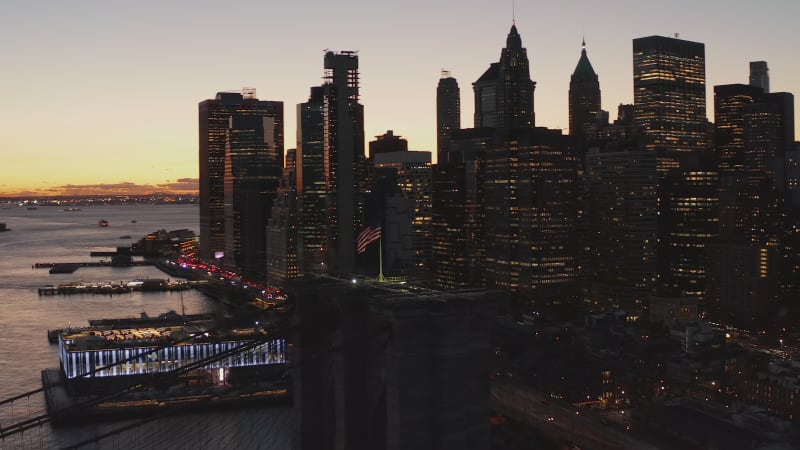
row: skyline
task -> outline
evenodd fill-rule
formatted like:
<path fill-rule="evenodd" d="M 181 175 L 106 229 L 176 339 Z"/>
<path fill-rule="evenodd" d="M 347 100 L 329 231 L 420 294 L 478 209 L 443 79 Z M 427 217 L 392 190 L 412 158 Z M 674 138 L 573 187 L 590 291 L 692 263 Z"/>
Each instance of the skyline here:
<path fill-rule="evenodd" d="M 89 190 L 104 193 L 170 191 L 195 185 L 198 172 L 198 104 L 222 91 L 256 88 L 258 99 L 284 102 L 285 149 L 295 148 L 296 105 L 306 101 L 311 87 L 322 83 L 324 50 L 358 50 L 367 142 L 389 130 L 409 140 L 409 149 L 436 152 L 436 87 L 442 69 L 449 70 L 461 88 L 462 128 L 472 127 L 474 102 L 471 84 L 498 58 L 512 21 L 512 5 L 487 10 L 478 1 L 426 3 L 418 0 L 406 2 L 403 10 L 391 11 L 378 4 L 351 0 L 332 4 L 314 1 L 299 5 L 268 6 L 247 0 L 225 5 L 179 1 L 164 6 L 151 1 L 111 6 L 97 0 L 53 5 L 44 11 L 27 2 L 13 0 L 0 7 L 0 51 L 4 68 L 0 114 L 3 163 L 0 169 L 0 195 L 35 193 L 54 186 L 71 186 L 62 193 L 79 194 Z M 581 1 L 570 7 L 516 3 L 515 21 L 530 60 L 531 78 L 537 82 L 535 105 L 537 126 L 568 130 L 567 98 L 569 78 L 580 56 L 582 38 L 586 39 L 588 57 L 599 76 L 604 109 L 615 119 L 617 104 L 633 102 L 632 39 L 650 35 L 673 36 L 705 44 L 707 115 L 713 122 L 713 85 L 748 82 L 749 61 L 764 60 L 769 64 L 771 91 L 800 94 L 800 63 L 793 61 L 792 45 L 799 37 L 791 22 L 800 12 L 800 4 L 788 1 L 771 2 L 771 10 L 759 5 L 731 5 L 717 0 L 700 4 L 679 0 L 651 20 L 657 2 L 624 2 L 617 8 Z"/>

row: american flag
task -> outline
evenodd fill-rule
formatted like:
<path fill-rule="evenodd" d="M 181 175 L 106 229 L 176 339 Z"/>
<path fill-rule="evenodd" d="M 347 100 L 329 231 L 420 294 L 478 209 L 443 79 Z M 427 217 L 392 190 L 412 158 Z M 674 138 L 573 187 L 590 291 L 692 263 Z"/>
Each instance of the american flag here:
<path fill-rule="evenodd" d="M 379 226 L 374 228 L 370 227 L 365 228 L 358 236 L 356 240 L 357 250 L 359 254 L 365 252 L 368 245 L 380 239 L 381 237 L 381 227 Z"/>

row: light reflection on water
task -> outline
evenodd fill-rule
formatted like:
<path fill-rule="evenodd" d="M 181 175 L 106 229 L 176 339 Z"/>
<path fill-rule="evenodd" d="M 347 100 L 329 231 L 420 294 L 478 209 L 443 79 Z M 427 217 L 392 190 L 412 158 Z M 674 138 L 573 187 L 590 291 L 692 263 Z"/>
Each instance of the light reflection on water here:
<path fill-rule="evenodd" d="M 132 293 L 112 296 L 98 295 L 38 296 L 38 287 L 77 281 L 127 281 L 137 278 L 169 278 L 154 267 L 113 268 L 109 267 L 81 268 L 71 274 L 50 275 L 46 269 L 32 269 L 33 264 L 39 262 L 84 262 L 103 258 L 90 258 L 89 251 L 114 250 L 116 246 L 126 246 L 148 233 L 162 229 L 171 230 L 187 228 L 198 231 L 198 207 L 190 205 L 136 205 L 132 206 L 83 206 L 80 211 L 65 211 L 59 207 L 39 207 L 36 211 L 18 207 L 0 209 L 0 219 L 11 231 L 0 233 L 0 382 L 0 399 L 5 399 L 41 387 L 41 369 L 58 367 L 57 347 L 48 343 L 46 333 L 47 328 L 87 325 L 87 319 L 137 317 L 143 312 L 153 317 L 172 309 L 180 313 L 182 306 L 187 314 L 210 312 L 216 305 L 194 290 L 169 293 Z M 287 448 L 289 444 L 289 411 L 283 408 L 209 414 L 164 420 L 146 425 L 144 433 L 156 437 L 161 429 L 177 448 L 220 448 L 242 447 L 247 443 L 241 439 L 257 439 L 276 443 L 260 448 Z M 19 442 L 0 441 L 0 448 L 36 448 L 67 445 L 119 424 L 102 424 L 83 428 L 53 430 L 47 426 L 29 433 Z M 16 403 L 14 415 L 43 409 L 40 397 Z M 0 411 L 0 426 L 9 423 L 10 408 L 2 407 Z M 109 226 L 104 228 L 97 225 L 100 219 L 109 220 Z M 259 436 L 266 430 L 272 430 L 272 436 Z M 251 428 L 251 437 L 242 435 Z M 129 235 L 133 239 L 119 239 Z"/>

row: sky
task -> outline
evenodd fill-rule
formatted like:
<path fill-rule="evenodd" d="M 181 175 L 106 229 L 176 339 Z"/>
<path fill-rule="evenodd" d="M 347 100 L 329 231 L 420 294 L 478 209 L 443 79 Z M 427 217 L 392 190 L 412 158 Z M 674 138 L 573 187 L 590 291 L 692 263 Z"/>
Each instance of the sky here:
<path fill-rule="evenodd" d="M 436 151 L 435 91 L 442 68 L 450 71 L 461 87 L 462 127 L 471 127 L 474 104 L 471 84 L 498 58 L 514 19 L 530 61 L 532 79 L 536 81 L 535 108 L 537 125 L 568 130 L 568 81 L 580 55 L 582 37 L 586 39 L 588 56 L 600 80 L 603 107 L 614 120 L 619 103 L 632 103 L 632 39 L 652 35 L 673 36 L 705 44 L 708 118 L 713 121 L 713 85 L 748 82 L 749 61 L 764 60 L 769 64 L 771 90 L 800 94 L 800 63 L 794 48 L 800 44 L 800 3 L 796 0 L 765 0 L 757 3 L 710 0 L 515 1 L 442 0 L 230 1 L 184 0 L 1 0 L 0 5 L 0 195 L 171 192 L 196 189 L 198 173 L 198 103 L 220 92 L 255 87 L 259 99 L 284 101 L 285 148 L 295 148 L 296 105 L 307 100 L 310 87 L 322 84 L 324 50 L 358 50 L 367 140 L 390 129 L 408 140 L 410 149 Z"/>

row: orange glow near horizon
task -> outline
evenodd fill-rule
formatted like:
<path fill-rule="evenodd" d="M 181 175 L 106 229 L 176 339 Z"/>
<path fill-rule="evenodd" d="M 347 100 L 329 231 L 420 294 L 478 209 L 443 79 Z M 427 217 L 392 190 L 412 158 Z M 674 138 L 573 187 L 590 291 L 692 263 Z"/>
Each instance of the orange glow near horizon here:
<path fill-rule="evenodd" d="M 4 2 L 0 8 L 0 53 L 3 57 L 3 82 L 0 87 L 0 195 L 73 195 L 79 193 L 185 192 L 195 190 L 198 176 L 198 104 L 220 92 L 255 86 L 258 99 L 284 102 L 284 149 L 295 148 L 296 104 L 307 101 L 310 89 L 323 83 L 323 49 L 359 50 L 360 96 L 364 110 L 367 141 L 391 129 L 408 140 L 410 150 L 430 151 L 436 160 L 436 86 L 443 68 L 457 79 L 461 93 L 461 124 L 465 129 L 473 126 L 473 83 L 499 56 L 514 18 L 530 61 L 531 77 L 537 84 L 535 95 L 536 126 L 566 130 L 568 126 L 568 86 L 585 38 L 588 56 L 599 77 L 604 108 L 614 120 L 619 103 L 633 103 L 632 39 L 680 32 L 681 39 L 705 43 L 707 115 L 713 121 L 713 85 L 748 82 L 749 61 L 768 61 L 771 91 L 800 94 L 800 61 L 795 57 L 796 19 L 800 14 L 800 2 L 785 2 L 767 7 L 759 3 L 675 0 L 665 9 L 663 1 L 643 0 L 623 7 L 585 0 L 516 4 L 516 9 L 470 0 L 455 3 L 409 0 L 388 14 L 385 5 L 361 0 L 274 3 L 242 0 L 233 8 L 223 2 L 186 5 L 182 2 L 107 2 L 84 0 L 79 8 L 69 2 L 53 2 L 43 9 L 34 2 Z M 796 130 L 800 132 L 800 114 L 796 114 Z"/>

